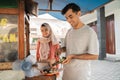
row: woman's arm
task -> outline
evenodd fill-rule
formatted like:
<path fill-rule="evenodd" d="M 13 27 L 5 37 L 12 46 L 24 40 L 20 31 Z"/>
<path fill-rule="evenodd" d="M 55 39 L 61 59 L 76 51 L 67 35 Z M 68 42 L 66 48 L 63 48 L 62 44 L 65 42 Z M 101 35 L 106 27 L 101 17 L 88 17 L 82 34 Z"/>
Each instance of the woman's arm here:
<path fill-rule="evenodd" d="M 36 58 L 38 62 L 40 57 L 39 51 L 40 45 L 40 41 L 38 39 L 36 50 Z"/>

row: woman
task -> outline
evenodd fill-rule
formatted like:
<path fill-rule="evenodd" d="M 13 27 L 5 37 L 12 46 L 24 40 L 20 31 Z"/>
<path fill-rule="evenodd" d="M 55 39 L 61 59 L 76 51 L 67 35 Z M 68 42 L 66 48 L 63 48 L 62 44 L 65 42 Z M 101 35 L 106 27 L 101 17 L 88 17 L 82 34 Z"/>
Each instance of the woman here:
<path fill-rule="evenodd" d="M 40 28 L 42 34 L 42 38 L 41 36 L 37 43 L 37 50 L 36 57 L 38 62 L 40 62 L 40 65 L 46 65 L 49 63 L 52 64 L 57 60 L 58 60 L 58 58 L 56 54 L 56 52 L 59 47 L 59 43 L 56 38 L 52 31 L 52 29 L 51 29 L 49 24 L 47 23 L 43 23 Z M 43 67 L 45 66 L 41 66 Z"/>

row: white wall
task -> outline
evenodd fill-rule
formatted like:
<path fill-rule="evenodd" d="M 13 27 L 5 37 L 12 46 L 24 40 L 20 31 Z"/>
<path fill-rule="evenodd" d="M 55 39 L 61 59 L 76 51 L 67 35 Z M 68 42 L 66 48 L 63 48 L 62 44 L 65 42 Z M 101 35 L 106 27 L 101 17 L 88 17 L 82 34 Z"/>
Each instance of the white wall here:
<path fill-rule="evenodd" d="M 81 21 L 85 23 L 86 24 L 93 22 L 97 20 L 97 12 L 95 11 L 89 14 L 84 15 L 80 17 Z"/>
<path fill-rule="evenodd" d="M 115 14 L 115 34 L 116 46 L 116 53 L 119 54 L 120 54 L 120 9 L 118 10 L 116 10 L 114 14 Z"/>
<path fill-rule="evenodd" d="M 119 38 L 120 32 L 120 0 L 115 0 L 105 5 L 105 16 L 108 16 L 114 14 L 115 24 L 115 41 L 116 45 L 115 43 L 116 49 L 116 54 L 120 54 L 120 36 Z M 83 15 L 85 16 L 80 17 L 82 21 L 86 24 L 93 22 L 97 20 L 97 14 L 96 9 L 95 11 L 89 14 Z"/>
<path fill-rule="evenodd" d="M 115 0 L 111 2 L 105 6 L 105 14 L 106 12 L 105 16 L 107 16 L 113 14 L 114 14 L 114 19 L 115 23 L 114 27 L 115 25 L 115 41 L 116 45 L 115 43 L 116 50 L 116 54 L 120 54 L 120 36 L 119 38 L 120 30 L 120 0 Z"/>

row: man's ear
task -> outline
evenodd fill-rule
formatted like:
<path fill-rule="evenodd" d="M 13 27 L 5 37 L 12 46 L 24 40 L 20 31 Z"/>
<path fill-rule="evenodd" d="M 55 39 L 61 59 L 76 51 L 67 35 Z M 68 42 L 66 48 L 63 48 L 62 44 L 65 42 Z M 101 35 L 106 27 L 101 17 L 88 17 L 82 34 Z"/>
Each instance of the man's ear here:
<path fill-rule="evenodd" d="M 81 11 L 78 11 L 77 14 L 79 16 L 81 16 Z"/>

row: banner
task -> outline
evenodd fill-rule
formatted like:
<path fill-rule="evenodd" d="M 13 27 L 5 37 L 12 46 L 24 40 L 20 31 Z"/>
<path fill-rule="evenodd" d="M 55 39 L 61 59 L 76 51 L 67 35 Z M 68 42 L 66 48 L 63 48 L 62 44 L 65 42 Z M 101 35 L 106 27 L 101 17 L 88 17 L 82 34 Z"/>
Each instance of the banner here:
<path fill-rule="evenodd" d="M 0 14 L 0 62 L 13 61 L 17 59 L 18 57 L 18 19 L 17 15 L 10 15 L 4 14 Z"/>

